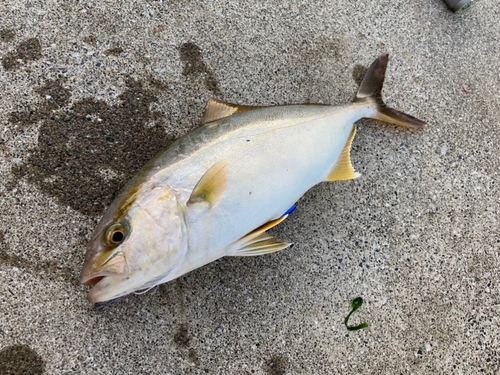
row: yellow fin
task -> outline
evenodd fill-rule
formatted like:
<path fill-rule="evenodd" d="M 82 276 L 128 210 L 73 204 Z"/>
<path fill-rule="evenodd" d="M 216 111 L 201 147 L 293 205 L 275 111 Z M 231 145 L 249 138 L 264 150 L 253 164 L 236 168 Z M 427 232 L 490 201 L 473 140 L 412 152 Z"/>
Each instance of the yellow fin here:
<path fill-rule="evenodd" d="M 235 255 L 238 256 L 255 256 L 273 253 L 287 248 L 292 244 L 283 242 L 270 235 L 264 234 L 258 237 L 259 241 L 253 243 L 239 249 Z"/>
<path fill-rule="evenodd" d="M 355 172 L 351 164 L 350 157 L 350 152 L 351 146 L 356 132 L 356 128 L 354 125 L 352 130 L 337 162 L 326 179 L 326 181 L 333 181 L 348 180 L 357 178 L 362 175 L 359 173 Z"/>
<path fill-rule="evenodd" d="M 242 106 L 235 104 L 223 102 L 218 100 L 214 98 L 210 98 L 207 103 L 207 104 L 204 116 L 202 120 L 203 125 L 220 119 L 225 118 L 238 113 L 244 112 L 255 109 L 264 108 L 260 106 Z"/>
<path fill-rule="evenodd" d="M 238 256 L 254 256 L 272 253 L 278 251 L 282 250 L 290 246 L 290 243 L 283 242 L 268 234 L 265 232 L 285 220 L 288 215 L 286 215 L 278 219 L 269 222 L 256 229 L 240 239 L 241 240 L 236 241 L 234 245 L 235 251 L 233 255 Z"/>
<path fill-rule="evenodd" d="M 201 178 L 193 190 L 187 203 L 188 205 L 205 202 L 208 203 L 209 207 L 213 207 L 220 199 L 227 185 L 229 170 L 227 160 L 221 160 L 212 166 Z"/>

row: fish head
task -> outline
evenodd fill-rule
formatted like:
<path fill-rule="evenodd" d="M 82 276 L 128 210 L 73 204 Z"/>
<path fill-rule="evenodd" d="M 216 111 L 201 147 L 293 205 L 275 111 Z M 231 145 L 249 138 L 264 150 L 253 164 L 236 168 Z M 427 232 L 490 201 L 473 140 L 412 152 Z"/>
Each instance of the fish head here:
<path fill-rule="evenodd" d="M 172 191 L 162 186 L 135 188 L 117 198 L 108 209 L 95 231 L 87 250 L 81 276 L 81 284 L 94 286 L 88 294 L 88 300 L 94 303 L 114 299 L 139 290 L 143 290 L 159 284 L 173 272 L 177 263 L 187 251 L 187 235 L 185 209 Z"/>

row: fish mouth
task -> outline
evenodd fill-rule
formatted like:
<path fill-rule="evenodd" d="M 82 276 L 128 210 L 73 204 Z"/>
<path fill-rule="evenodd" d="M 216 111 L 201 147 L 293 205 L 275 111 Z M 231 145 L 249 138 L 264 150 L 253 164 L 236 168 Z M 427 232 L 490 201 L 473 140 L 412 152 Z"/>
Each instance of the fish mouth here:
<path fill-rule="evenodd" d="M 88 285 L 93 286 L 87 296 L 88 300 L 93 303 L 114 298 L 120 295 L 121 288 L 120 285 L 123 280 L 127 279 L 129 272 L 128 266 L 125 258 L 121 252 L 109 258 L 103 264 L 97 259 L 90 259 L 85 262 L 81 273 L 80 282 L 83 285 Z"/>
<path fill-rule="evenodd" d="M 94 274 L 81 279 L 81 283 L 84 285 L 93 285 L 92 289 L 88 293 L 87 298 L 91 303 L 95 303 L 109 300 L 120 296 L 127 293 L 116 293 L 116 287 L 119 282 L 128 278 L 122 275 L 107 271 L 102 271 Z"/>
<path fill-rule="evenodd" d="M 115 273 L 110 271 L 104 270 L 99 272 L 98 272 L 91 275 L 83 276 L 81 278 L 80 283 L 83 285 L 89 285 L 94 286 L 100 283 L 104 278 L 108 277 L 119 276 Z"/>

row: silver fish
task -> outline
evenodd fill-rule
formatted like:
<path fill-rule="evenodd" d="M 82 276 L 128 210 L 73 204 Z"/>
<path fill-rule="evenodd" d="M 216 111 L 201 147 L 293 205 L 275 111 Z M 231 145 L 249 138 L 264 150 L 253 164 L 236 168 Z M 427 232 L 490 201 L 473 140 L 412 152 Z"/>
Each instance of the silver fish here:
<path fill-rule="evenodd" d="M 382 55 L 370 66 L 353 102 L 342 106 L 314 105 L 294 105 L 263 107 L 241 106 L 210 99 L 203 120 L 204 125 L 178 140 L 148 163 L 125 187 L 109 207 L 96 229 L 87 251 L 81 275 L 81 283 L 94 286 L 87 296 L 91 302 L 107 301 L 133 292 L 142 291 L 175 278 L 224 256 L 251 256 L 272 253 L 286 248 L 290 245 L 269 235 L 266 231 L 284 220 L 289 208 L 312 187 L 321 182 L 353 179 L 361 176 L 353 170 L 350 160 L 350 147 L 355 134 L 355 122 L 362 118 L 372 118 L 412 128 L 424 128 L 426 123 L 406 114 L 387 107 L 382 100 L 381 92 L 389 55 Z"/>

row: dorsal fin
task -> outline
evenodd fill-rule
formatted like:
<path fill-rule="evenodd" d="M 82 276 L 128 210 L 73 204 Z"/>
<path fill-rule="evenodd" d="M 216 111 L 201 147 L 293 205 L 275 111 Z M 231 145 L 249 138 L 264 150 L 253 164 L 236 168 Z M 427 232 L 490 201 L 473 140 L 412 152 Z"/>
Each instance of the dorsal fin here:
<path fill-rule="evenodd" d="M 187 204 L 189 205 L 197 203 L 208 203 L 209 207 L 213 207 L 220 199 L 227 185 L 229 170 L 227 160 L 221 160 L 213 165 L 202 177 L 196 185 L 192 192 Z"/>
<path fill-rule="evenodd" d="M 350 151 L 351 147 L 356 131 L 356 126 L 354 126 L 350 134 L 337 162 L 326 179 L 326 181 L 333 181 L 348 180 L 357 178 L 362 175 L 359 173 L 355 172 L 351 164 L 350 157 Z"/>
<path fill-rule="evenodd" d="M 220 119 L 225 118 L 238 113 L 244 112 L 255 109 L 265 108 L 261 106 L 243 106 L 226 102 L 220 101 L 214 98 L 210 98 L 207 103 L 207 104 L 204 116 L 202 120 L 203 125 Z"/>

